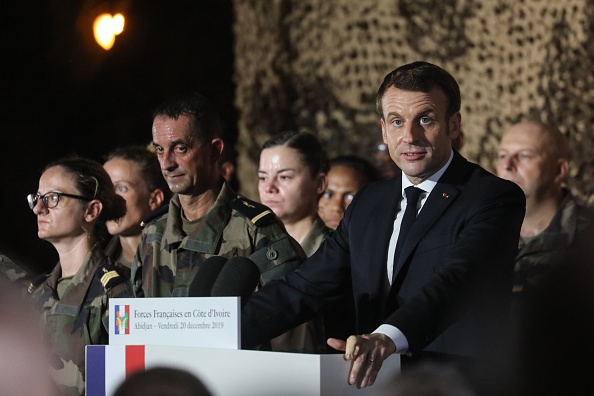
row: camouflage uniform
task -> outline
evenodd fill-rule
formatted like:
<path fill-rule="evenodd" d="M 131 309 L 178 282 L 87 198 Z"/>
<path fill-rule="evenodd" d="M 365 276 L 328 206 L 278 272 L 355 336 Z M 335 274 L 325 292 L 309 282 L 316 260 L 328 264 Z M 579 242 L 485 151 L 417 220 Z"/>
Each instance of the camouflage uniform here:
<path fill-rule="evenodd" d="M 326 227 L 322 219 L 317 215 L 312 226 L 312 227 L 305 237 L 301 245 L 308 258 L 315 253 L 322 243 L 327 235 L 333 230 L 327 227 Z"/>
<path fill-rule="evenodd" d="M 578 204 L 570 193 L 568 191 L 550 224 L 542 233 L 533 238 L 520 240 L 520 248 L 516 258 L 514 277 L 514 290 L 511 311 L 511 336 L 508 341 L 514 354 L 509 361 L 510 375 L 519 380 L 521 394 L 593 394 L 587 390 L 592 382 L 584 381 L 592 371 L 592 365 L 584 362 L 594 348 L 592 337 L 594 330 L 594 301 L 592 297 L 594 274 L 594 215 L 591 210 Z"/>
<path fill-rule="evenodd" d="M 118 268 L 118 271 L 125 277 L 129 279 L 131 277 L 130 268 L 130 263 L 125 262 L 121 260 L 122 249 L 119 237 L 116 235 L 111 238 L 109 242 L 105 245 L 104 252 L 105 256 L 109 258 Z"/>
<path fill-rule="evenodd" d="M 11 259 L 4 255 L 0 254 L 0 275 L 10 281 L 18 285 L 19 287 L 22 286 L 26 287 L 29 282 L 28 280 L 30 276 L 25 270 L 13 262 Z"/>
<path fill-rule="evenodd" d="M 193 235 L 186 235 L 182 229 L 181 208 L 178 195 L 174 195 L 170 202 L 168 212 L 148 224 L 143 231 L 137 253 L 132 264 L 132 274 L 134 281 L 135 293 L 137 297 L 188 297 L 188 289 L 197 272 L 198 264 L 215 255 L 227 258 L 238 256 L 248 257 L 259 267 L 261 275 L 257 290 L 270 280 L 278 278 L 298 267 L 305 256 L 299 244 L 287 235 L 281 222 L 267 207 L 237 195 L 225 182 L 212 208 L 200 221 Z M 325 341 L 317 337 L 302 333 L 298 343 L 273 340 L 272 349 L 277 350 L 305 351 L 316 352 L 321 350 Z"/>
<path fill-rule="evenodd" d="M 34 281 L 29 289 L 43 318 L 45 332 L 53 352 L 52 374 L 64 393 L 70 395 L 83 395 L 85 380 L 85 345 L 108 344 L 108 299 L 116 297 L 133 297 L 130 282 L 118 273 L 103 254 L 101 246 L 97 243 L 87 255 L 82 265 L 75 275 L 60 300 L 57 293 L 58 282 L 61 277 L 61 267 L 58 263 L 53 270 Z"/>
<path fill-rule="evenodd" d="M 131 263 L 124 260 L 122 256 L 122 247 L 119 236 L 115 235 L 106 243 L 104 250 L 104 254 L 118 267 L 118 271 L 127 278 L 131 280 Z M 142 220 L 139 227 L 143 228 L 151 221 L 167 212 L 168 205 L 163 205 L 155 210 Z"/>
<path fill-rule="evenodd" d="M 328 333 L 328 329 L 333 329 L 337 324 L 339 327 L 343 320 L 342 315 L 341 305 L 332 304 L 317 315 L 312 321 L 307 324 L 309 333 L 313 339 L 321 340 L 320 347 L 313 351 L 317 353 L 333 352 L 334 350 L 325 344 L 325 340 L 330 336 L 334 336 L 334 333 Z M 328 234 L 332 232 L 332 229 L 326 227 L 322 219 L 317 215 L 311 228 L 301 243 L 301 246 L 308 258 L 315 253 L 322 243 Z M 298 338 L 303 336 L 297 332 L 285 333 L 283 341 L 290 344 L 295 344 L 299 342 Z M 289 351 L 281 345 L 275 347 L 280 351 Z M 298 337 L 291 341 L 290 337 Z M 273 345 L 277 341 L 275 338 Z"/>
<path fill-rule="evenodd" d="M 297 243 L 287 235 L 281 223 L 267 207 L 238 196 L 225 183 L 211 210 L 201 219 L 198 231 L 193 235 L 185 235 L 182 229 L 181 208 L 177 194 L 171 199 L 168 213 L 148 224 L 143 231 L 140 244 L 132 265 L 132 273 L 135 283 L 135 294 L 140 297 L 188 297 L 188 288 L 196 274 L 197 264 L 214 255 L 230 258 L 236 256 L 247 256 L 259 266 L 261 274 L 260 286 L 273 279 L 298 267 L 304 255 Z"/>
<path fill-rule="evenodd" d="M 580 255 L 585 253 L 594 242 L 594 213 L 589 209 L 578 204 L 569 191 L 565 190 L 565 195 L 555 216 L 548 227 L 540 234 L 532 238 L 521 238 L 519 244 L 519 250 L 516 258 L 514 274 L 514 290 L 515 294 L 535 286 L 545 277 L 561 266 L 568 265 L 573 261 L 570 257 L 578 259 Z"/>

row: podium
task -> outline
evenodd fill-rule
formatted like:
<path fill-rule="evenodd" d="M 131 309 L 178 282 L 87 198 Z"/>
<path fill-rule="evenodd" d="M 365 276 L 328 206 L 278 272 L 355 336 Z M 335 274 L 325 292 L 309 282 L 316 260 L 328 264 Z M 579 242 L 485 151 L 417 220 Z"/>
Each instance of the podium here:
<path fill-rule="evenodd" d="M 238 297 L 196 297 L 192 298 L 110 298 L 109 319 L 110 345 L 86 346 L 86 396 L 111 396 L 123 380 L 136 372 L 161 366 L 183 369 L 197 376 L 208 388 L 214 396 L 285 395 L 315 396 L 320 395 L 375 395 L 385 393 L 392 385 L 400 371 L 400 355 L 394 355 L 385 360 L 373 386 L 363 389 L 348 385 L 347 380 L 351 362 L 343 360 L 343 354 L 309 354 L 240 350 L 240 301 Z"/>
<path fill-rule="evenodd" d="M 393 355 L 384 362 L 374 385 L 363 390 L 347 384 L 347 377 L 351 362 L 343 360 L 343 354 L 305 354 L 259 351 L 170 346 L 154 346 L 110 345 L 108 346 L 87 346 L 87 396 L 110 396 L 124 379 L 135 372 L 153 367 L 164 366 L 184 369 L 196 375 L 208 388 L 214 396 L 234 396 L 241 395 L 276 396 L 280 395 L 295 396 L 340 395 L 371 395 L 386 394 L 400 371 L 400 355 Z"/>

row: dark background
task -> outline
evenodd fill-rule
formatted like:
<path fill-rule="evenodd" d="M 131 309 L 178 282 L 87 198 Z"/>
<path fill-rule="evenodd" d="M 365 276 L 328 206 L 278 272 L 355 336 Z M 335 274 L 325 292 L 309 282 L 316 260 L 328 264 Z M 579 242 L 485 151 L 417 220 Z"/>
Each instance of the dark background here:
<path fill-rule="evenodd" d="M 4 143 L 1 158 L 0 200 L 1 205 L 0 250 L 34 273 L 48 270 L 57 263 L 57 255 L 50 244 L 37 238 L 36 218 L 29 209 L 25 198 L 28 193 L 36 192 L 41 169 L 48 163 L 72 152 L 103 162 L 103 156 L 116 146 L 132 144 L 148 144 L 151 140 L 151 111 L 163 100 L 174 93 L 196 90 L 211 98 L 219 108 L 223 118 L 225 138 L 228 144 L 235 144 L 237 114 L 234 108 L 232 9 L 230 0 L 185 0 L 163 1 L 132 0 L 107 2 L 71 0 L 37 1 L 26 0 L 2 3 L 2 115 L 0 123 Z M 93 19 L 101 12 L 123 13 L 126 19 L 125 31 L 117 37 L 114 47 L 107 52 L 95 43 L 92 32 Z"/>

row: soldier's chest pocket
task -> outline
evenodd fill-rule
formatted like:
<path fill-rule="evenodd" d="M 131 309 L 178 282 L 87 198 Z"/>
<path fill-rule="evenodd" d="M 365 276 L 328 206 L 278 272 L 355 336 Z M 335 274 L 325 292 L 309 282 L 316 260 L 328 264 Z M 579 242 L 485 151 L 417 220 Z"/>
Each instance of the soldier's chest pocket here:
<path fill-rule="evenodd" d="M 230 237 L 232 238 L 227 238 L 223 239 L 220 250 L 220 254 L 224 254 L 233 251 L 240 251 L 244 252 L 246 251 L 251 252 L 256 248 L 251 245 L 250 241 L 246 238 L 237 238 Z"/>
<path fill-rule="evenodd" d="M 448 235 L 441 235 L 437 236 L 433 236 L 430 238 L 425 238 L 420 241 L 417 247 L 416 251 L 416 255 L 425 254 L 439 255 L 443 254 L 444 256 L 450 250 L 452 243 L 451 237 Z"/>
<path fill-rule="evenodd" d="M 100 310 L 88 306 L 84 306 L 80 309 L 76 306 L 58 303 L 54 312 L 52 318 L 56 332 L 55 337 L 60 338 L 64 336 L 65 340 L 55 340 L 59 342 L 72 341 L 72 337 L 84 340 L 84 345 L 91 345 L 101 343 L 102 325 Z"/>

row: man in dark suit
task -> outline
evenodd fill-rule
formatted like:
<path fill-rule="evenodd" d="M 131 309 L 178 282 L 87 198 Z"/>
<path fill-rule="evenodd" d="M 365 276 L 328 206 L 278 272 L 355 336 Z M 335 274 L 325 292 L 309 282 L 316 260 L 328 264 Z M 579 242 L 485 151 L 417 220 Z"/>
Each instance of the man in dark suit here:
<path fill-rule="evenodd" d="M 361 387 L 372 385 L 384 359 L 394 353 L 406 353 L 416 360 L 431 356 L 439 359 L 474 362 L 483 352 L 498 347 L 500 327 L 509 307 L 513 266 L 525 205 L 524 194 L 515 184 L 500 179 L 466 160 L 452 149 L 452 142 L 461 133 L 460 89 L 454 78 L 440 67 L 424 62 L 415 62 L 400 67 L 387 75 L 378 92 L 376 106 L 381 119 L 382 136 L 389 149 L 391 157 L 402 171 L 402 175 L 389 180 L 372 183 L 358 192 L 337 229 L 303 266 L 280 281 L 272 282 L 253 296 L 242 312 L 242 338 L 244 348 L 269 338 L 311 317 L 328 301 L 346 293 L 354 300 L 357 342 L 348 382 Z M 328 344 L 337 350 L 345 350 L 345 340 L 329 339 Z M 417 217 L 410 228 L 405 227 L 408 209 Z M 418 203 L 412 203 L 415 199 L 407 187 L 420 194 Z"/>

